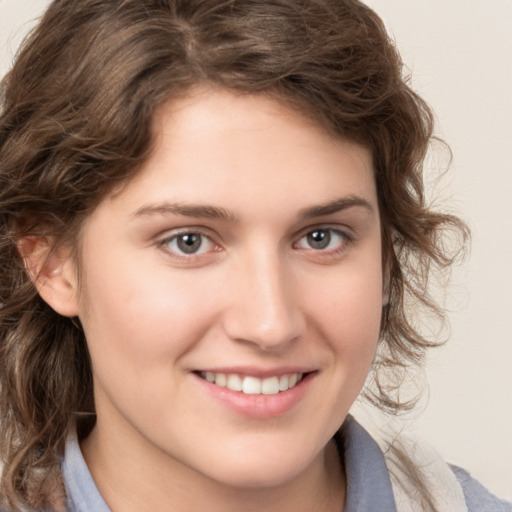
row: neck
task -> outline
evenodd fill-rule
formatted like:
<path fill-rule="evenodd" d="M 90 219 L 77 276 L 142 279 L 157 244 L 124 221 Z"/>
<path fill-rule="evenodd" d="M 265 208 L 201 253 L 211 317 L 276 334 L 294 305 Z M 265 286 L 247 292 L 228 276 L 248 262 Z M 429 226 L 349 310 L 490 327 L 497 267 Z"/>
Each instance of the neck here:
<path fill-rule="evenodd" d="M 228 512 L 259 512 L 263 509 L 267 512 L 341 512 L 344 507 L 346 485 L 335 442 L 329 442 L 322 452 L 300 473 L 290 480 L 271 487 L 233 487 L 211 479 L 159 452 L 152 459 L 150 464 L 144 464 L 143 460 L 149 460 L 137 448 L 137 444 L 129 444 L 120 436 L 113 437 L 101 436 L 101 430 L 96 427 L 81 444 L 83 454 L 98 489 L 113 512 L 128 512 L 144 510 L 154 510 Z"/>

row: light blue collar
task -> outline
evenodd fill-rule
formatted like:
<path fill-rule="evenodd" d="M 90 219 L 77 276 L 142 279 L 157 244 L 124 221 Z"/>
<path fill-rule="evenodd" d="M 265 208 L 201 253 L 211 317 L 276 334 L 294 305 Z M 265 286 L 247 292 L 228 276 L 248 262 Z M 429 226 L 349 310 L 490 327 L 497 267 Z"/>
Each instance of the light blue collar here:
<path fill-rule="evenodd" d="M 397 512 L 391 485 L 383 455 L 372 437 L 349 415 L 335 438 L 340 455 L 344 457 L 344 464 L 347 481 L 347 498 L 344 512 Z M 75 429 L 68 437 L 65 450 L 65 455 L 61 466 L 68 498 L 68 512 L 111 512 L 98 490 L 89 471 L 80 449 Z"/>

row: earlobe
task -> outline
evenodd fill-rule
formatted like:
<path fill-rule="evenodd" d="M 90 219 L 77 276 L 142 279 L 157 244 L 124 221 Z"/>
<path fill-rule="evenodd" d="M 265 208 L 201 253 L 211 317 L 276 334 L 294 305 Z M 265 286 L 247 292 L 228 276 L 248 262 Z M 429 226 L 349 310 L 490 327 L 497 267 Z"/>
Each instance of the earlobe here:
<path fill-rule="evenodd" d="M 54 247 L 53 240 L 43 236 L 27 236 L 19 239 L 17 243 L 18 249 L 24 261 L 27 272 L 43 300 L 58 313 L 64 316 L 71 317 L 78 315 L 77 289 L 75 271 L 71 255 L 71 247 Z"/>

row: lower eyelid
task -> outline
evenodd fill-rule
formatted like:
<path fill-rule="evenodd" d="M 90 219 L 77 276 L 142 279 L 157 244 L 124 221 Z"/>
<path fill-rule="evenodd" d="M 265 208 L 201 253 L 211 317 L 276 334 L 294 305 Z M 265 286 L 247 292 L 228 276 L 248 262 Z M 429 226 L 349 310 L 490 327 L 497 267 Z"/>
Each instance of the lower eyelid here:
<path fill-rule="evenodd" d="M 204 254 L 215 252 L 218 246 L 211 237 L 199 231 L 189 230 L 184 230 L 166 237 L 160 240 L 158 244 L 162 249 L 176 256 L 187 258 L 192 258 L 195 256 L 200 256 Z M 201 246 L 206 243 L 208 244 L 208 248 L 205 250 L 200 250 L 200 252 L 188 253 L 171 248 L 170 245 L 172 242 L 176 242 L 179 237 L 187 234 L 193 234 L 201 237 L 203 242 L 202 242 Z"/>
<path fill-rule="evenodd" d="M 312 247 L 299 247 L 301 249 L 327 253 L 335 251 L 341 249 L 346 245 L 351 242 L 353 238 L 349 234 L 342 230 L 338 228 L 331 227 L 325 226 L 320 226 L 315 228 L 310 229 L 301 236 L 299 237 L 297 241 L 294 245 L 299 245 L 299 242 L 304 239 L 310 234 L 316 231 L 327 231 L 336 236 L 340 237 L 339 247 L 335 248 L 316 249 Z"/>
<path fill-rule="evenodd" d="M 210 235 L 204 233 L 199 230 L 189 229 L 191 230 L 181 230 L 175 233 L 169 234 L 157 242 L 158 246 L 163 250 L 175 256 L 186 258 L 192 258 L 219 251 L 220 247 Z M 342 251 L 353 241 L 353 236 L 345 231 L 339 228 L 324 226 L 310 228 L 302 234 L 293 245 L 297 248 L 303 250 L 326 254 L 335 253 Z M 299 245 L 301 241 L 314 231 L 328 231 L 333 235 L 341 238 L 334 248 L 316 249 L 313 247 L 304 247 Z M 199 235 L 203 240 L 203 244 L 207 243 L 208 247 L 204 250 L 193 253 L 187 253 L 178 249 L 174 249 L 169 246 L 171 242 L 176 241 L 179 237 L 188 234 L 192 234 Z"/>

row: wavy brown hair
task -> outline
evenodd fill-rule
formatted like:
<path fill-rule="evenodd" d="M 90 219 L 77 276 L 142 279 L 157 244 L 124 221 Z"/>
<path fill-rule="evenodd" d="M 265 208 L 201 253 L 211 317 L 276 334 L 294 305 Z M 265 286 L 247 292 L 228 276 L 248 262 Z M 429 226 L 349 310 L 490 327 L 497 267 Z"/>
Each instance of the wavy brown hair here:
<path fill-rule="evenodd" d="M 91 366 L 84 334 L 77 320 L 59 316 L 39 297 L 16 247 L 18 238 L 26 235 L 45 236 L 59 244 L 77 240 L 82 222 L 111 189 L 135 175 L 151 150 L 154 110 L 198 85 L 209 85 L 243 93 L 267 95 L 310 117 L 334 135 L 360 143 L 372 150 L 382 220 L 384 265 L 388 276 L 389 303 L 383 309 L 380 349 L 374 364 L 373 385 L 365 391 L 370 400 L 391 411 L 399 409 L 395 384 L 410 365 L 421 362 L 425 349 L 437 343 L 420 334 L 404 305 L 409 296 L 442 319 L 442 312 L 426 292 L 431 269 L 447 269 L 456 253 L 444 244 L 446 230 L 464 239 L 467 230 L 456 217 L 430 210 L 423 193 L 423 161 L 432 138 L 433 116 L 426 103 L 408 86 L 400 57 L 378 16 L 357 0 L 54 0 L 19 52 L 14 65 L 1 84 L 0 139 L 0 413 L 1 418 L 0 457 L 4 462 L 0 492 L 9 510 L 50 507 L 67 432 L 76 411 L 94 412 Z"/>

